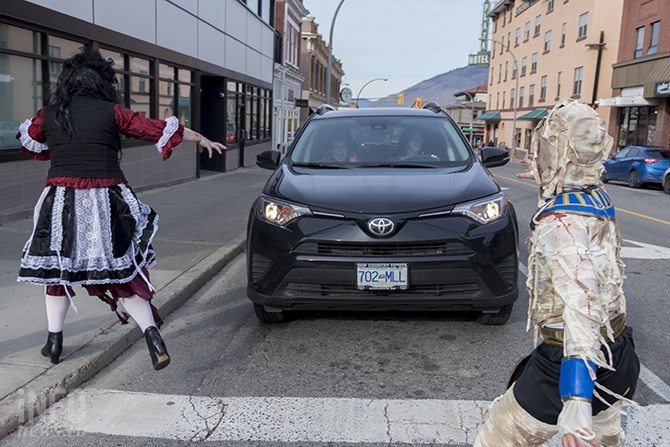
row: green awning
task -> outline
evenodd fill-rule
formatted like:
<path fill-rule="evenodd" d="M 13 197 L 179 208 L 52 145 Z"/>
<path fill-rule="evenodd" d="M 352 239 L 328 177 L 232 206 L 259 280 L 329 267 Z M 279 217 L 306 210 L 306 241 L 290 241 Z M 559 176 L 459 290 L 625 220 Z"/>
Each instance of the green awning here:
<path fill-rule="evenodd" d="M 531 111 L 519 117 L 518 119 L 525 120 L 539 120 L 545 117 L 548 113 L 546 108 L 538 108 L 536 109 Z"/>
<path fill-rule="evenodd" d="M 487 111 L 480 115 L 479 115 L 475 118 L 476 120 L 491 121 L 500 121 L 501 117 L 500 112 L 496 111 Z"/>

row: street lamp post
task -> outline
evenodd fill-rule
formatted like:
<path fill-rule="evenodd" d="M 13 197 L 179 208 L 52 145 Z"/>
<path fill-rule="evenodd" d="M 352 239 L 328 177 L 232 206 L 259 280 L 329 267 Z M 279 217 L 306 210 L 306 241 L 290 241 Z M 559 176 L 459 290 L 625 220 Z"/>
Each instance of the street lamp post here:
<path fill-rule="evenodd" d="M 358 104 L 360 96 L 364 88 L 371 83 L 375 81 L 383 81 L 385 82 L 389 80 L 386 78 L 374 78 L 362 86 L 358 93 L 356 97 L 356 108 L 358 108 Z"/>
<path fill-rule="evenodd" d="M 469 130 L 470 142 L 471 146 L 473 146 L 473 130 L 474 110 L 474 98 L 469 92 L 465 91 L 464 90 L 465 95 L 466 93 L 470 99 L 471 105 L 470 126 Z"/>
<path fill-rule="evenodd" d="M 517 71 L 515 79 L 515 91 L 514 96 L 512 99 L 514 103 L 513 108 L 512 138 L 512 155 L 514 156 L 516 152 L 516 129 L 517 107 L 518 103 L 517 99 L 519 92 L 519 73 L 518 71 L 519 67 L 517 59 L 509 48 L 509 46 L 500 41 L 491 38 L 485 39 L 480 38 L 480 41 L 487 40 L 496 43 L 500 45 L 510 54 L 513 59 L 514 63 L 517 67 Z"/>
<path fill-rule="evenodd" d="M 326 104 L 331 104 L 331 89 L 332 67 L 332 59 L 333 37 L 333 32 L 337 15 L 342 5 L 345 0 L 340 0 L 332 19 L 331 24 L 329 35 L 328 52 L 327 72 L 326 87 Z"/>

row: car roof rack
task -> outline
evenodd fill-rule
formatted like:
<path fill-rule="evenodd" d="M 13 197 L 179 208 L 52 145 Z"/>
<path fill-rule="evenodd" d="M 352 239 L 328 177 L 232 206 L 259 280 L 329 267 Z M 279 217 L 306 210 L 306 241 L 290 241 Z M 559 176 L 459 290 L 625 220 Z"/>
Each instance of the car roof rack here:
<path fill-rule="evenodd" d="M 322 115 L 330 111 L 334 111 L 337 109 L 331 105 L 327 104 L 322 104 L 317 108 L 316 112 L 318 115 Z"/>
<path fill-rule="evenodd" d="M 440 105 L 435 102 L 428 102 L 421 108 L 433 111 L 435 113 L 440 113 L 444 112 Z"/>

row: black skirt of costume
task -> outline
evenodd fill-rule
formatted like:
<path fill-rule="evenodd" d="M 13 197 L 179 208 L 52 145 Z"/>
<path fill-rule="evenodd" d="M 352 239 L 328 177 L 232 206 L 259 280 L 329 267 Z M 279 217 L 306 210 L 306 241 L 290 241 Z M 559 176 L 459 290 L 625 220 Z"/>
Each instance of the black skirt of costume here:
<path fill-rule="evenodd" d="M 149 284 L 142 271 L 155 265 L 155 253 L 152 247 L 152 241 L 157 230 L 158 214 L 147 205 L 139 201 L 131 188 L 124 184 L 109 187 L 84 189 L 56 186 L 46 186 L 35 208 L 33 233 L 23 249 L 18 281 L 47 285 L 61 285 L 66 287 L 77 284 L 86 285 L 109 285 L 112 291 L 114 284 L 125 284 L 139 276 Z"/>

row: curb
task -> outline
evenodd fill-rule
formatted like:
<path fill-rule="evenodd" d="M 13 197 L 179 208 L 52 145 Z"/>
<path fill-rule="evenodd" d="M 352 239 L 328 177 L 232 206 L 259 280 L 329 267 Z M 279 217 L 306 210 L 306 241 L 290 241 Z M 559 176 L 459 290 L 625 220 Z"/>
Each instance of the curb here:
<path fill-rule="evenodd" d="M 0 440 L 11 433 L 21 425 L 34 419 L 52 405 L 64 397 L 71 391 L 87 381 L 108 365 L 144 335 L 135 324 L 122 325 L 116 322 L 95 336 L 92 340 L 77 350 L 66 360 L 49 368 L 42 374 L 8 395 L 0 401 Z M 161 316 L 166 316 L 186 302 L 198 290 L 227 264 L 244 250 L 245 233 L 244 232 L 191 267 L 158 291 L 164 298 L 155 304 L 159 309 Z"/>

